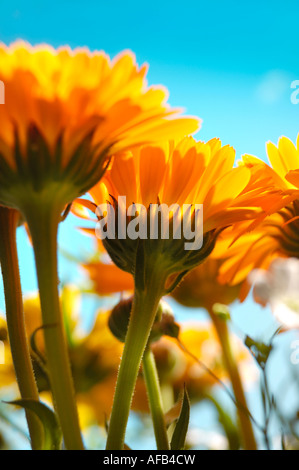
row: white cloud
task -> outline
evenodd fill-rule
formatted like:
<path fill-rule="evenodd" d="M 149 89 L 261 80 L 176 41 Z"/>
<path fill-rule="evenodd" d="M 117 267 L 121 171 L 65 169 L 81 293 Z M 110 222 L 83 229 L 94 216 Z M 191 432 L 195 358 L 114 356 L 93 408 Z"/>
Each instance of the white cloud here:
<path fill-rule="evenodd" d="M 285 93 L 289 93 L 291 79 L 290 75 L 286 72 L 281 70 L 271 70 L 263 77 L 256 90 L 256 95 L 260 101 L 266 104 L 272 104 L 277 102 L 281 100 L 285 94 Z"/>

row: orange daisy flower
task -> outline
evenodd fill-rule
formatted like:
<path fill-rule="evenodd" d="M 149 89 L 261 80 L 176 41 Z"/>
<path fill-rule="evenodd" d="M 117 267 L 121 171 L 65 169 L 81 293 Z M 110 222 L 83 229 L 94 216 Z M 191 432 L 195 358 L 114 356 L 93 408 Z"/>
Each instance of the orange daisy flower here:
<path fill-rule="evenodd" d="M 163 248 L 159 240 L 146 240 L 144 244 L 148 252 L 161 249 L 165 258 L 169 258 L 167 269 L 168 274 L 191 269 L 204 259 L 213 248 L 216 236 L 223 228 L 239 220 L 254 218 L 257 214 L 262 212 L 261 201 L 252 190 L 246 199 L 245 189 L 251 177 L 250 169 L 244 167 L 234 168 L 235 151 L 229 146 L 222 147 L 220 140 L 214 139 L 207 143 L 197 142 L 192 138 L 186 138 L 176 144 L 172 141 L 157 145 L 142 146 L 131 151 L 131 156 L 115 159 L 107 171 L 104 180 L 90 191 L 95 205 L 87 201 L 77 200 L 95 211 L 95 206 L 105 203 L 110 198 L 112 206 L 118 211 L 119 217 L 125 216 L 128 206 L 141 204 L 148 209 L 156 203 L 158 208 L 165 204 L 169 207 L 174 204 L 182 208 L 184 204 L 203 204 L 203 222 L 202 226 L 204 242 L 201 250 L 184 250 L 185 239 L 177 240 L 173 234 L 168 241 L 163 238 Z M 133 274 L 137 247 L 136 240 L 111 239 L 107 237 L 102 242 L 116 265 Z M 166 211 L 161 218 L 174 226 L 175 222 L 182 221 L 184 216 L 183 210 L 179 210 L 174 214 Z M 126 196 L 126 206 L 121 206 L 116 203 L 119 196 Z M 190 211 L 189 220 L 194 216 L 194 212 Z M 172 248 L 175 252 L 175 258 L 172 254 Z"/>
<path fill-rule="evenodd" d="M 298 148 L 299 137 L 298 133 L 297 147 L 286 137 L 280 137 L 277 148 L 271 141 L 267 145 L 268 156 L 273 168 L 251 156 L 245 156 L 244 160 L 247 165 L 256 170 L 265 171 L 272 181 L 272 186 L 282 191 L 282 196 L 272 207 L 269 215 L 258 223 L 241 222 L 232 228 L 228 228 L 219 238 L 213 256 L 224 258 L 220 269 L 219 282 L 234 285 L 244 282 L 239 299 L 244 300 L 248 293 L 250 286 L 246 280 L 249 273 L 256 268 L 267 269 L 273 260 L 279 257 L 299 257 L 299 241 L 298 237 L 299 223 L 299 180 L 297 176 L 299 172 L 299 152 Z M 236 234 L 243 234 L 236 241 Z"/>
<path fill-rule="evenodd" d="M 56 50 L 47 45 L 31 46 L 21 40 L 9 46 L 0 45 L 0 78 L 5 88 L 5 104 L 0 106 L 0 176 L 1 182 L 0 203 L 19 206 L 21 201 L 17 190 L 11 191 L 15 183 L 32 186 L 36 191 L 55 183 L 57 191 L 61 185 L 61 181 L 68 182 L 68 193 L 65 202 L 83 193 L 99 180 L 104 170 L 107 157 L 134 145 L 155 141 L 167 136 L 190 133 L 198 129 L 199 119 L 177 118 L 178 110 L 173 110 L 166 104 L 167 92 L 163 87 L 147 87 L 145 77 L 148 66 L 137 67 L 133 53 L 129 51 L 120 54 L 112 61 L 103 51 L 90 53 L 86 47 L 72 51 L 69 47 L 62 47 Z"/>

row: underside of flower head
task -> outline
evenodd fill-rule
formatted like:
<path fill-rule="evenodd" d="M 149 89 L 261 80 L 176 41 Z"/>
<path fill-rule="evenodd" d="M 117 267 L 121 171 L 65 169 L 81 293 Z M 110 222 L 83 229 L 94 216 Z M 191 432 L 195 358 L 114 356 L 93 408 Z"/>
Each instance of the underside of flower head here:
<path fill-rule="evenodd" d="M 249 155 L 245 155 L 241 164 L 249 167 L 254 177 L 254 183 L 271 191 L 263 194 L 263 203 L 264 213 L 252 222 L 242 222 L 231 228 L 225 230 L 217 244 L 213 256 L 223 260 L 220 270 L 219 281 L 224 284 L 236 285 L 242 282 L 243 286 L 240 295 L 241 300 L 245 299 L 250 289 L 250 284 L 246 282 L 246 278 L 252 270 L 257 268 L 268 269 L 272 261 L 279 257 L 299 257 L 299 240 L 298 236 L 299 230 L 299 181 L 298 177 L 299 165 L 299 134 L 297 140 L 297 147 L 286 137 L 280 137 L 277 147 L 271 141 L 267 145 L 268 156 L 273 168 L 260 160 Z"/>
<path fill-rule="evenodd" d="M 176 289 L 173 291 L 172 296 L 181 304 L 189 307 L 198 308 L 204 308 L 209 311 L 212 311 L 212 307 L 216 302 L 227 305 L 231 304 L 238 296 L 240 291 L 241 285 L 239 284 L 234 285 L 220 284 L 218 280 L 219 268 L 220 270 L 222 260 L 209 257 L 204 262 L 188 273 Z"/>
<path fill-rule="evenodd" d="M 0 183 L 0 203 L 16 207 L 30 186 L 35 193 L 49 188 L 50 193 L 55 194 L 61 185 L 65 185 L 64 204 L 87 191 L 100 179 L 111 156 L 136 145 L 197 131 L 200 120 L 193 118 L 177 118 L 179 110 L 170 108 L 167 104 L 167 91 L 162 87 L 147 87 L 145 78 L 147 67 L 137 67 L 133 53 L 129 51 L 122 53 L 112 61 L 103 51 L 91 53 L 87 48 L 72 50 L 68 47 L 56 49 L 46 45 L 32 46 L 24 42 L 16 42 L 10 46 L 0 45 L 0 79 L 5 88 L 5 104 L 0 107 Z"/>
<path fill-rule="evenodd" d="M 207 143 L 197 142 L 192 138 L 186 138 L 177 142 L 172 141 L 135 148 L 123 158 L 115 159 L 109 167 L 101 183 L 97 185 L 90 191 L 100 223 L 100 237 L 111 258 L 118 267 L 134 275 L 142 278 L 141 271 L 151 264 L 159 265 L 161 271 L 169 276 L 175 273 L 183 275 L 203 261 L 212 251 L 218 235 L 226 227 L 239 220 L 250 219 L 262 212 L 257 188 L 250 187 L 246 194 L 251 178 L 251 171 L 245 167 L 233 168 L 235 153 L 231 146 L 222 147 L 220 140 L 214 139 Z M 186 235 L 184 224 L 189 221 L 190 232 L 199 243 L 190 249 L 186 243 L 191 239 Z M 153 237 L 152 226 L 153 214 L 158 216 L 155 223 L 158 228 Z M 92 208 L 92 204 L 86 201 L 87 207 Z"/>
<path fill-rule="evenodd" d="M 247 231 L 248 222 L 223 233 L 222 238 L 218 241 L 214 255 L 225 260 L 221 265 L 219 278 L 220 282 L 235 285 L 246 280 L 247 276 L 253 269 L 260 268 L 267 269 L 273 260 L 278 257 L 292 257 L 299 258 L 299 205 L 297 199 L 290 204 L 264 219 L 264 220 L 254 231 Z M 243 235 L 234 242 L 236 232 L 243 232 Z"/>

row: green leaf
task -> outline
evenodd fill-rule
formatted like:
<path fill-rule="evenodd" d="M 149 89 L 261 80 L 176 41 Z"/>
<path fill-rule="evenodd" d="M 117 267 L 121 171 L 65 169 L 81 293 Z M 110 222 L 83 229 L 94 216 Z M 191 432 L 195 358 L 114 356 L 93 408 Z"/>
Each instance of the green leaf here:
<path fill-rule="evenodd" d="M 41 450 L 60 450 L 62 441 L 62 433 L 59 426 L 55 413 L 47 406 L 41 402 L 29 399 L 21 399 L 5 403 L 22 407 L 24 409 L 33 411 L 38 417 L 41 421 L 44 429 L 44 437 L 43 444 Z"/>
<path fill-rule="evenodd" d="M 184 388 L 184 393 L 182 405 L 180 415 L 175 428 L 171 441 L 171 450 L 179 450 L 184 449 L 186 437 L 188 429 L 190 416 L 190 403 L 188 395 L 186 388 Z"/>
<path fill-rule="evenodd" d="M 245 344 L 249 349 L 251 353 L 256 360 L 260 367 L 263 369 L 265 368 L 266 364 L 273 347 L 271 344 L 269 345 L 264 344 L 266 343 L 254 341 L 253 339 L 248 336 L 246 336 L 245 340 Z"/>
<path fill-rule="evenodd" d="M 233 420 L 230 415 L 219 403 L 212 395 L 206 395 L 206 399 L 212 402 L 218 412 L 219 422 L 222 426 L 228 440 L 230 450 L 239 450 L 241 446 L 239 432 Z"/>
<path fill-rule="evenodd" d="M 37 333 L 45 328 L 44 326 L 40 326 L 34 330 L 30 337 L 30 345 L 32 350 L 35 355 L 35 358 L 38 360 L 41 365 L 45 366 L 46 362 L 46 360 L 45 358 L 38 348 L 36 342 L 36 335 Z"/>

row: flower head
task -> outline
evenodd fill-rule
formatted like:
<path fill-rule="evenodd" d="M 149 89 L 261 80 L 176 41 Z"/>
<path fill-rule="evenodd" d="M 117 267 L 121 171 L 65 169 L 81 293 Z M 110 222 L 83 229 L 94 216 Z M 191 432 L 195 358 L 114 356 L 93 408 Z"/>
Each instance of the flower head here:
<path fill-rule="evenodd" d="M 87 48 L 72 50 L 68 47 L 62 47 L 56 50 L 48 45 L 31 46 L 21 40 L 9 46 L 0 45 L 0 79 L 5 85 L 5 105 L 0 106 L 1 127 L 0 132 L 0 204 L 18 206 L 25 192 L 20 189 L 24 187 L 27 194 L 30 187 L 39 192 L 45 187 L 51 186 L 52 195 L 60 190 L 65 203 L 86 191 L 98 181 L 103 173 L 107 160 L 111 155 L 137 144 L 152 142 L 167 136 L 194 132 L 198 127 L 198 119 L 176 119 L 177 110 L 172 110 L 166 105 L 167 93 L 163 87 L 147 88 L 145 78 L 147 66 L 138 67 L 131 52 L 124 52 L 111 61 L 103 51 L 91 53 Z M 64 191 L 60 189 L 63 181 Z"/>
<path fill-rule="evenodd" d="M 184 352 L 174 338 L 163 337 L 159 342 L 153 344 L 153 349 L 155 356 L 161 382 L 168 382 L 172 383 L 177 394 L 180 392 L 185 384 L 192 399 L 199 399 L 206 390 L 211 387 L 218 384 L 209 370 L 221 380 L 227 380 L 227 373 L 223 363 L 221 347 L 215 330 L 209 322 L 204 322 L 195 321 L 182 323 L 179 338 L 180 342 L 185 346 Z M 247 383 L 255 379 L 254 375 L 253 362 L 248 351 L 237 337 L 233 336 L 233 351 L 241 367 L 243 376 Z M 200 363 L 195 360 L 198 358 Z M 187 351 L 191 352 L 191 356 Z"/>
<path fill-rule="evenodd" d="M 267 177 L 267 185 L 279 191 L 276 196 L 271 202 L 260 220 L 253 222 L 242 222 L 231 228 L 226 229 L 218 240 L 217 246 L 214 252 L 215 257 L 224 259 L 221 265 L 219 279 L 221 283 L 234 285 L 244 282 L 247 287 L 241 291 L 241 301 L 245 298 L 250 288 L 250 283 L 246 282 L 246 278 L 251 271 L 256 268 L 267 269 L 273 260 L 280 257 L 299 257 L 299 240 L 298 236 L 299 224 L 299 186 L 296 175 L 299 170 L 299 152 L 291 141 L 285 137 L 280 137 L 277 148 L 271 141 L 267 145 L 268 156 L 273 168 L 270 167 L 265 163 L 251 156 L 245 156 L 242 163 L 247 165 L 255 175 L 259 173 Z"/>
<path fill-rule="evenodd" d="M 201 308 L 211 311 L 213 306 L 216 302 L 223 304 L 228 305 L 238 298 L 241 288 L 241 284 L 232 285 L 222 284 L 218 281 L 219 270 L 221 266 L 222 260 L 209 257 L 205 261 L 187 274 L 182 281 L 171 294 L 180 304 L 190 307 Z"/>
<path fill-rule="evenodd" d="M 176 143 L 171 141 L 155 145 L 145 145 L 132 150 L 125 158 L 116 158 L 108 169 L 102 182 L 94 187 L 90 192 L 96 206 L 104 203 L 107 213 L 111 210 L 112 221 L 116 226 L 115 232 L 111 238 L 108 230 L 104 235 L 103 243 L 115 264 L 125 271 L 136 274 L 136 258 L 137 250 L 144 251 L 145 258 L 152 258 L 168 276 L 173 274 L 190 270 L 206 258 L 213 248 L 216 237 L 223 228 L 237 221 L 254 217 L 261 209 L 250 194 L 247 201 L 244 191 L 250 179 L 250 170 L 244 167 L 233 168 L 235 153 L 230 146 L 221 147 L 221 141 L 214 139 L 206 143 L 198 142 L 189 137 Z M 193 237 L 196 243 L 196 235 L 202 234 L 201 245 L 187 250 L 185 243 Z M 189 222 L 191 237 L 186 235 L 183 224 Z M 156 224 L 157 232 L 152 231 L 153 218 Z M 198 219 L 197 204 L 201 205 L 201 213 Z M 119 237 L 120 221 L 123 223 Z M 189 208 L 184 212 L 184 204 Z M 101 217 L 102 222 L 106 217 Z M 89 201 L 88 207 L 92 207 Z"/>
<path fill-rule="evenodd" d="M 251 286 L 247 279 L 248 276 L 251 271 L 258 268 L 267 270 L 273 260 L 280 257 L 298 257 L 299 253 L 298 226 L 299 206 L 297 201 L 294 202 L 265 218 L 260 225 L 256 227 L 252 232 L 248 229 L 248 223 L 242 223 L 235 227 L 227 229 L 218 239 L 213 255 L 216 259 L 221 260 L 218 275 L 218 282 L 224 285 L 233 287 L 241 284 L 242 286 L 239 292 L 239 297 L 242 302 L 245 299 L 249 291 Z"/>

